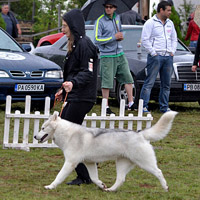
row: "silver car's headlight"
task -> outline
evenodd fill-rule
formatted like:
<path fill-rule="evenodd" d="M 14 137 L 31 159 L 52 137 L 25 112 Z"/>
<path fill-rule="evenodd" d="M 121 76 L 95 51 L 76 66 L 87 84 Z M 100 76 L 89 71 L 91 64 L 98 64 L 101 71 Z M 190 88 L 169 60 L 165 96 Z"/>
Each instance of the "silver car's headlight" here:
<path fill-rule="evenodd" d="M 45 75 L 45 78 L 63 78 L 63 74 L 62 70 L 54 70 L 52 71 L 47 71 Z"/>
<path fill-rule="evenodd" d="M 4 71 L 1 71 L 0 69 L 0 78 L 2 78 L 9 77 L 8 73 Z"/>

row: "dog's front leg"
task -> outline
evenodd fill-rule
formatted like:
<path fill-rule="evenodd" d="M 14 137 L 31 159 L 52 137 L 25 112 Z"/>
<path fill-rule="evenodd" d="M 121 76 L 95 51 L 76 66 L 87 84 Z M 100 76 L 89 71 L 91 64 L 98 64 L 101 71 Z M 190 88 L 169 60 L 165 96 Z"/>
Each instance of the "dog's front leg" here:
<path fill-rule="evenodd" d="M 87 168 L 91 179 L 93 183 L 94 183 L 99 187 L 104 190 L 108 187 L 100 180 L 99 180 L 98 176 L 98 172 L 96 163 L 90 163 L 84 162 L 84 164 L 85 164 Z"/>
<path fill-rule="evenodd" d="M 45 189 L 53 189 L 55 188 L 64 181 L 75 168 L 76 166 L 76 164 L 73 164 L 69 162 L 65 161 L 65 162 L 62 168 L 56 177 L 56 178 L 50 185 L 46 186 L 45 185 Z"/>

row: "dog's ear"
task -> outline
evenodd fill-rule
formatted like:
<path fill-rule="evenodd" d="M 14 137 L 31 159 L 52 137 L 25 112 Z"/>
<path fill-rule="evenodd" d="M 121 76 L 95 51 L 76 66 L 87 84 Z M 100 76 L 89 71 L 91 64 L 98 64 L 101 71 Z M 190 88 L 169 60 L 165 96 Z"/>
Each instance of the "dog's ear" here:
<path fill-rule="evenodd" d="M 59 112 L 58 111 L 54 111 L 52 118 L 53 121 L 56 121 L 59 115 Z"/>
<path fill-rule="evenodd" d="M 49 119 L 52 121 L 56 121 L 58 117 L 59 113 L 60 112 L 54 111 L 53 115 L 51 115 Z"/>

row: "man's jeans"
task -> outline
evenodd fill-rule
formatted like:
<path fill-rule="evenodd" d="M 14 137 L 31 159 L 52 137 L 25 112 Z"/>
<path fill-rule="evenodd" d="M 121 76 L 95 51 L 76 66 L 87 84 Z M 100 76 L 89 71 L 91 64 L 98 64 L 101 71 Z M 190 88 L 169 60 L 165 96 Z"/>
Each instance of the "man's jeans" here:
<path fill-rule="evenodd" d="M 160 81 L 161 81 L 160 85 L 159 102 L 160 106 L 160 110 L 161 112 L 165 112 L 167 111 L 169 98 L 171 81 L 171 76 L 173 72 L 173 57 L 171 56 L 159 56 L 161 55 L 156 56 L 152 56 L 148 54 L 147 61 L 147 75 L 144 82 L 140 95 L 140 98 L 144 100 L 144 104 L 143 106 L 148 108 L 148 105 L 150 98 L 151 91 L 158 74 L 159 72 L 160 74 Z"/>
<path fill-rule="evenodd" d="M 190 45 L 188 46 L 193 47 L 195 47 L 196 49 L 197 45 L 197 41 L 190 41 Z"/>

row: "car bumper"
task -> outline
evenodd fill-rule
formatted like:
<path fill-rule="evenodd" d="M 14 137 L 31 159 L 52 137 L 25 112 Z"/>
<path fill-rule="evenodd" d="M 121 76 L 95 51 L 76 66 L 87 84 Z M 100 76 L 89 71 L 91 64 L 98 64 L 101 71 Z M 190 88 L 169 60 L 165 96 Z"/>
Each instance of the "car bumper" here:
<path fill-rule="evenodd" d="M 15 89 L 15 84 L 17 83 L 12 82 L 10 83 L 0 82 L 0 100 L 1 102 L 5 102 L 6 101 L 6 97 L 7 95 L 11 95 L 12 97 L 12 101 L 24 101 L 26 96 L 26 95 L 30 95 L 32 101 L 44 101 L 45 99 L 45 97 L 49 96 L 51 99 L 51 101 L 54 100 L 55 94 L 62 84 L 62 80 L 53 82 L 41 82 L 41 84 L 44 84 L 44 91 L 39 92 L 35 91 L 30 91 L 16 92 Z M 36 83 L 32 82 L 17 82 L 18 84 L 22 84 L 26 83 L 31 84 L 38 84 L 39 82 Z"/>
<path fill-rule="evenodd" d="M 189 83 L 200 84 L 200 82 L 190 82 L 184 81 L 186 82 L 181 82 L 173 81 L 172 79 L 171 85 L 169 101 L 172 102 L 191 102 L 200 101 L 200 91 L 185 91 L 184 88 L 184 84 Z M 156 82 L 153 89 L 152 88 L 151 99 L 154 100 L 158 101 L 159 92 L 160 88 L 160 86 L 159 82 Z"/>

